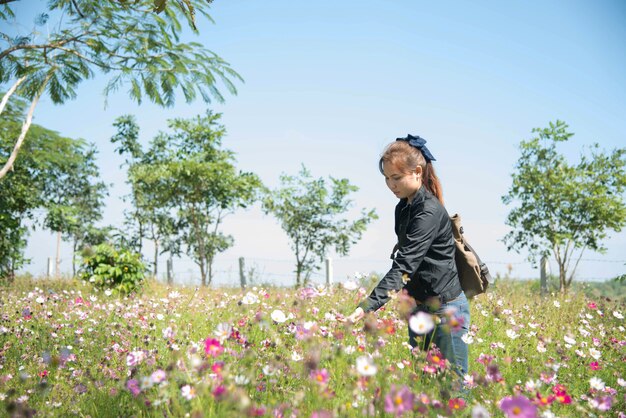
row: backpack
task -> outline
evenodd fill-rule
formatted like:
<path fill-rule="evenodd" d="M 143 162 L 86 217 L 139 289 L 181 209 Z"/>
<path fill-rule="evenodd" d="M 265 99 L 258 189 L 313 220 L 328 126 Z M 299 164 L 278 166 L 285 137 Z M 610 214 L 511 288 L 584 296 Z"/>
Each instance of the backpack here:
<path fill-rule="evenodd" d="M 456 248 L 455 256 L 455 260 L 462 289 L 468 298 L 472 298 L 477 295 L 486 292 L 488 285 L 493 280 L 485 263 L 481 262 L 480 258 L 475 251 L 469 244 L 463 235 L 463 229 L 460 216 L 456 214 L 450 217 Z"/>

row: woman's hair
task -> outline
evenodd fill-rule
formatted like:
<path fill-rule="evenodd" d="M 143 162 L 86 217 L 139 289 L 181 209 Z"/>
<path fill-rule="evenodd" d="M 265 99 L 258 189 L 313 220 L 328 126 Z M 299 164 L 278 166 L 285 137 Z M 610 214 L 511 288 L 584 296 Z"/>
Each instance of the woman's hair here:
<path fill-rule="evenodd" d="M 422 173 L 423 183 L 427 190 L 431 192 L 440 202 L 443 206 L 443 196 L 441 184 L 435 172 L 434 167 L 431 162 L 427 162 L 422 153 L 418 148 L 411 146 L 408 142 L 402 141 L 395 141 L 386 147 L 379 161 L 379 171 L 384 174 L 383 167 L 384 163 L 392 164 L 404 172 L 410 173 L 414 171 L 417 166 L 422 167 Z"/>

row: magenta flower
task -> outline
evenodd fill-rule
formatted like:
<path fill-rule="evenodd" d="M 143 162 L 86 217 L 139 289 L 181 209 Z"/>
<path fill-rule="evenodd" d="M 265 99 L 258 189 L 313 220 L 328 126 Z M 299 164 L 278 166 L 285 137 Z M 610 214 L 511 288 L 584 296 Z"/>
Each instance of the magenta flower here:
<path fill-rule="evenodd" d="M 212 338 L 207 338 L 205 341 L 205 352 L 208 356 L 213 357 L 219 356 L 224 350 L 224 348 L 219 341 L 219 340 Z"/>
<path fill-rule="evenodd" d="M 506 397 L 501 400 L 498 407 L 503 411 L 507 418 L 533 418 L 537 417 L 537 406 L 524 396 L 517 396 L 513 397 Z"/>
<path fill-rule="evenodd" d="M 329 374 L 326 368 L 319 370 L 312 370 L 310 374 L 310 378 L 316 383 L 322 386 L 326 385 L 328 383 L 329 379 Z"/>
<path fill-rule="evenodd" d="M 415 396 L 406 385 L 402 386 L 399 390 L 393 384 L 387 396 L 386 394 L 384 408 L 386 413 L 392 413 L 398 416 L 413 410 Z"/>
<path fill-rule="evenodd" d="M 135 379 L 131 379 L 127 381 L 126 386 L 126 387 L 131 393 L 134 397 L 137 397 L 141 391 L 139 386 L 139 382 Z"/>

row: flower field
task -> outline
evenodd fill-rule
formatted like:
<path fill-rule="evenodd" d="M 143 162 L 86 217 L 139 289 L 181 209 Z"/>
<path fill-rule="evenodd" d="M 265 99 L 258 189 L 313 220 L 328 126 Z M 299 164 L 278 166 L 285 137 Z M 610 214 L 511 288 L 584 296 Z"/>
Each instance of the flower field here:
<path fill-rule="evenodd" d="M 295 289 L 254 287 L 244 290 L 232 288 L 212 289 L 170 288 L 151 281 L 140 294 L 124 297 L 93 289 L 77 281 L 38 281 L 17 282 L 0 293 L 2 320 L 0 324 L 0 416 L 161 416 L 219 417 L 224 416 L 308 417 L 410 416 L 534 417 L 626 416 L 626 337 L 623 305 L 606 299 L 589 300 L 577 294 L 539 298 L 523 283 L 504 283 L 471 301 L 472 324 L 466 339 L 470 349 L 470 373 L 463 378 L 466 390 L 458 390 L 456 376 L 435 350 L 411 350 L 408 342 L 407 300 L 400 296 L 361 323 L 351 325 L 342 320 L 370 290 L 351 282 L 344 286 Z M 437 326 L 437 319 L 412 317 L 412 328 Z"/>

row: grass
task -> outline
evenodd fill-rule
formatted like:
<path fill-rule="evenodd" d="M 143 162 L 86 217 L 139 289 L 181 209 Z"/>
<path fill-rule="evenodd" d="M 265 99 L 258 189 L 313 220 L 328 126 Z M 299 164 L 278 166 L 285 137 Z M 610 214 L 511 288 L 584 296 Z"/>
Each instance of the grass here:
<path fill-rule="evenodd" d="M 76 280 L 40 280 L 20 279 L 0 291 L 0 395 L 6 415 L 121 417 L 189 416 L 376 416 L 412 415 L 431 416 L 501 416 L 513 402 L 520 412 L 550 416 L 614 416 L 626 409 L 625 394 L 623 295 L 610 287 L 608 298 L 597 285 L 576 287 L 568 296 L 554 294 L 541 298 L 535 282 L 499 281 L 493 289 L 471 301 L 469 395 L 458 399 L 452 372 L 444 368 L 430 374 L 433 359 L 422 352 L 411 352 L 407 346 L 407 327 L 399 297 L 355 327 L 336 320 L 350 313 L 369 289 L 347 290 L 341 287 L 303 291 L 283 288 L 215 289 L 171 288 L 156 282 L 147 282 L 142 293 L 123 298 L 108 295 Z M 377 371 L 370 376 L 357 366 L 368 357 Z"/>

